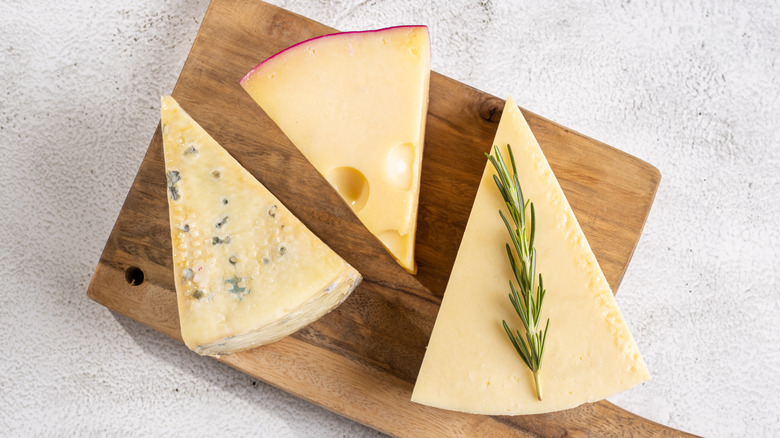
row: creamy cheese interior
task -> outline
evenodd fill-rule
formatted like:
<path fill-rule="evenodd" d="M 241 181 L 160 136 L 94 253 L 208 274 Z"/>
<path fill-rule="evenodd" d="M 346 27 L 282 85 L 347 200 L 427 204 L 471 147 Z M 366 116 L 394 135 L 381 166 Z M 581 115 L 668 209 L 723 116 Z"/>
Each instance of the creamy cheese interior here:
<path fill-rule="evenodd" d="M 172 97 L 162 98 L 162 122 L 173 255 L 173 265 L 182 334 L 187 346 L 201 354 L 225 354 L 276 341 L 325 314 L 346 298 L 362 277 L 292 215 L 282 203 L 265 188 L 183 110 Z"/>

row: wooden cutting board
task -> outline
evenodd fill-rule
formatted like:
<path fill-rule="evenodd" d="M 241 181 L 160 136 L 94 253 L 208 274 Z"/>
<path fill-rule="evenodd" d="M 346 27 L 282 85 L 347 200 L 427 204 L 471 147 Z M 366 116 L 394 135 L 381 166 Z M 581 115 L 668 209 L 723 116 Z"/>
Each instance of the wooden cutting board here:
<path fill-rule="evenodd" d="M 318 236 L 364 275 L 364 281 L 344 304 L 315 323 L 280 342 L 219 360 L 266 382 L 347 417 L 390 434 L 402 436 L 442 435 L 495 436 L 513 434 L 522 436 L 674 434 L 678 432 L 636 416 L 605 401 L 558 413 L 534 416 L 492 417 L 451 412 L 414 404 L 409 399 L 439 307 L 486 160 L 483 153 L 489 150 L 500 118 L 504 101 L 432 72 L 419 208 L 417 245 L 418 275 L 408 275 L 389 255 L 324 180 L 237 83 L 254 65 L 287 46 L 335 30 L 264 2 L 244 0 L 213 0 L 172 94 L 202 126 Z M 524 111 L 613 289 L 617 289 L 638 240 L 660 180 L 659 171 L 643 161 L 528 112 Z M 177 339 L 181 339 L 173 278 L 161 134 L 158 127 L 113 229 L 87 292 L 91 299 Z"/>

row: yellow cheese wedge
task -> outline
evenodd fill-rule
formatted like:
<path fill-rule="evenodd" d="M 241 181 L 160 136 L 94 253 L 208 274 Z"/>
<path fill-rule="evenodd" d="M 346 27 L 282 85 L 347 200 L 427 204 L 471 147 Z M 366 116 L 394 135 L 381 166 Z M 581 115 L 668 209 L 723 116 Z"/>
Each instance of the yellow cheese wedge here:
<path fill-rule="evenodd" d="M 547 291 L 540 320 L 543 325 L 549 316 L 550 324 L 540 373 L 543 401 L 537 401 L 532 375 L 511 344 L 502 326 L 502 320 L 522 332 L 522 324 L 508 298 L 511 271 L 505 248 L 510 236 L 498 213 L 500 208 L 509 216 L 502 198 L 493 180 L 494 170 L 488 162 L 484 173 L 412 396 L 412 401 L 441 408 L 480 414 L 503 415 L 534 414 L 561 410 L 602 399 L 627 389 L 650 378 L 648 372 L 594 255 L 552 171 L 522 114 L 511 98 L 507 100 L 494 142 L 508 160 L 506 145 L 511 144 L 517 163 L 519 181 L 526 198 L 534 203 L 536 215 L 537 272 L 542 273 Z"/>
<path fill-rule="evenodd" d="M 277 341 L 319 318 L 342 302 L 361 280 L 360 274 L 329 248 L 298 220 L 262 185 L 185 112 L 171 96 L 162 97 L 162 125 L 173 255 L 173 268 L 183 340 L 189 348 L 203 355 L 226 354 Z"/>
<path fill-rule="evenodd" d="M 250 71 L 241 81 L 241 85 L 339 193 L 370 231 L 377 237 L 404 268 L 415 273 L 414 249 L 425 123 L 427 111 L 430 65 L 430 47 L 428 29 L 424 26 L 404 26 L 374 31 L 333 34 L 302 42 L 271 57 Z"/>

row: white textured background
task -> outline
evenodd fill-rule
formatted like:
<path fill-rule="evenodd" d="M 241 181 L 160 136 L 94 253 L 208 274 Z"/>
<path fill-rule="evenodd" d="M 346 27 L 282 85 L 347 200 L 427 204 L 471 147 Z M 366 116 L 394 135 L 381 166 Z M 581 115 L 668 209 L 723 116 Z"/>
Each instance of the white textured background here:
<path fill-rule="evenodd" d="M 780 8 L 775 1 L 713 1 L 535 2 L 445 0 L 387 1 L 275 1 L 300 14 L 346 31 L 415 23 L 429 24 L 433 34 L 433 69 L 500 97 L 512 93 L 520 105 L 658 166 L 664 178 L 641 240 L 617 297 L 654 378 L 650 382 L 612 399 L 616 404 L 656 421 L 706 436 L 775 436 L 780 434 L 780 230 Z M 213 361 L 195 356 L 180 344 L 88 300 L 84 291 L 157 123 L 159 95 L 171 92 L 207 7 L 206 0 L 69 2 L 4 0 L 0 2 L 0 348 L 0 435 L 147 435 L 374 436 L 378 433 L 293 397 Z"/>

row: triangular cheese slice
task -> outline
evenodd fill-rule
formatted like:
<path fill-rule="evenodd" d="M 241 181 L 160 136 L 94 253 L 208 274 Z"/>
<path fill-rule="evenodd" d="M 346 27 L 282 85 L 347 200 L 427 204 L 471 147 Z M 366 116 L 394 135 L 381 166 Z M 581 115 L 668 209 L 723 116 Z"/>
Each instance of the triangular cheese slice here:
<path fill-rule="evenodd" d="M 506 146 L 511 144 L 517 164 L 519 181 L 526 198 L 534 203 L 537 221 L 536 226 L 537 271 L 543 274 L 546 293 L 540 321 L 551 320 L 540 373 L 543 401 L 537 401 L 532 375 L 511 344 L 502 326 L 502 320 L 522 332 L 522 325 L 508 298 L 511 271 L 505 248 L 509 235 L 498 213 L 500 208 L 509 214 L 493 179 L 495 172 L 490 163 L 486 166 L 412 396 L 413 401 L 431 406 L 472 413 L 499 415 L 535 414 L 566 409 L 605 398 L 647 380 L 649 375 L 600 267 L 551 169 L 521 112 L 510 97 L 506 103 L 494 142 L 507 160 Z"/>
<path fill-rule="evenodd" d="M 430 68 L 430 47 L 428 29 L 424 26 L 405 26 L 373 31 L 342 33 L 324 36 L 299 43 L 271 57 L 250 71 L 240 82 L 243 87 L 315 167 L 335 188 L 366 226 L 384 245 L 403 267 L 412 273 L 416 271 L 414 250 L 424 132 L 427 109 Z"/>
<path fill-rule="evenodd" d="M 162 126 L 173 254 L 173 269 L 183 339 L 189 348 L 201 354 L 210 355 L 226 354 L 277 341 L 319 318 L 342 302 L 361 280 L 361 275 L 320 240 L 185 112 L 171 96 L 162 97 Z"/>

